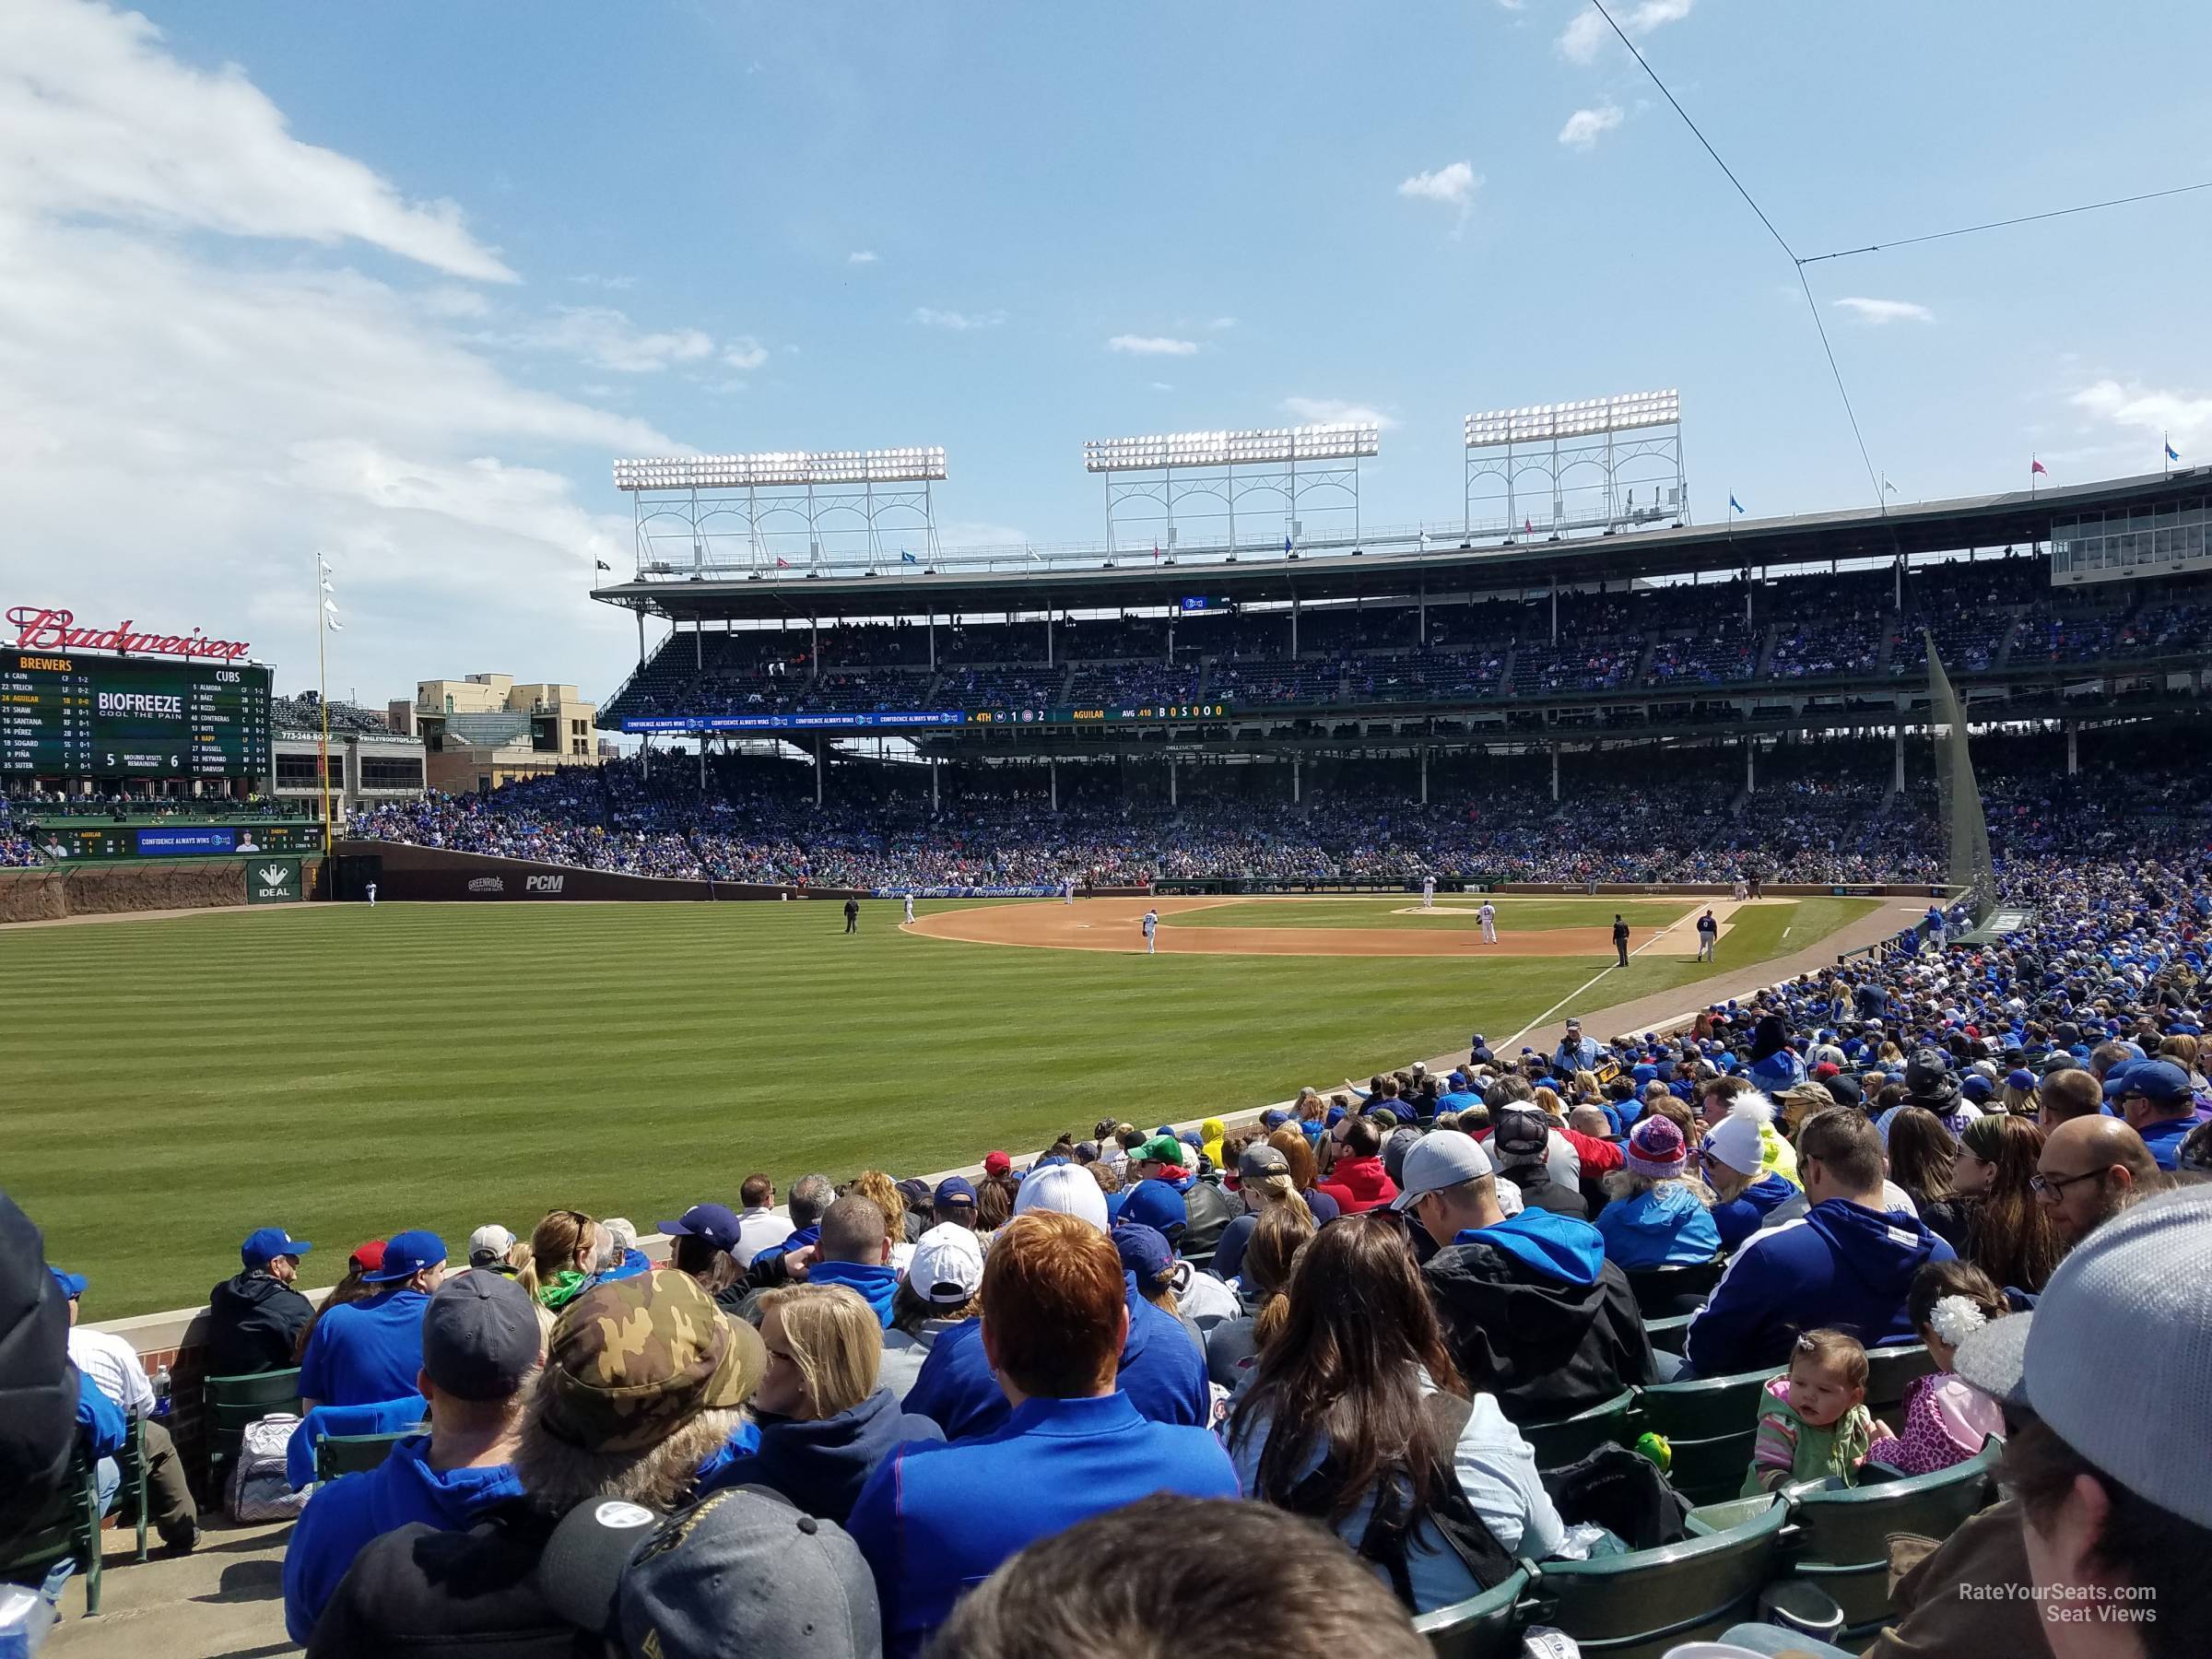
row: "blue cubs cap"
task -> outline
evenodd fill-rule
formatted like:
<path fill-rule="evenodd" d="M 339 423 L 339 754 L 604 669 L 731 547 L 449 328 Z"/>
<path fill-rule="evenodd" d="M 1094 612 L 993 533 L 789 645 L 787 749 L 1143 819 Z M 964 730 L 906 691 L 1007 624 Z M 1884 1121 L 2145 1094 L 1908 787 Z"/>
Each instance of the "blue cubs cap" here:
<path fill-rule="evenodd" d="M 1272 1109 L 1262 1114 L 1262 1124 L 1270 1131 L 1282 1126 L 1290 1120 L 1290 1112 L 1280 1109 Z"/>
<path fill-rule="evenodd" d="M 679 1220 L 659 1222 L 659 1231 L 673 1237 L 697 1237 L 724 1251 L 733 1250 L 738 1241 L 739 1219 L 726 1206 L 706 1203 L 691 1206 Z"/>
<path fill-rule="evenodd" d="M 446 1247 L 439 1236 L 428 1230 L 413 1230 L 394 1234 L 387 1242 L 382 1269 L 362 1275 L 364 1282 L 391 1283 L 406 1280 L 419 1272 L 443 1263 L 447 1258 Z"/>
<path fill-rule="evenodd" d="M 1137 1183 L 1116 1218 L 1123 1224 L 1135 1224 L 1153 1229 L 1171 1242 L 1181 1236 L 1188 1224 L 1188 1214 L 1184 1200 L 1175 1188 L 1163 1181 L 1149 1179 Z"/>
<path fill-rule="evenodd" d="M 2192 1096 L 2187 1076 L 2177 1065 L 2164 1061 L 2143 1061 L 2127 1068 L 2124 1083 L 2120 1090 L 2121 1095 L 2141 1093 L 2156 1105 L 2170 1106 L 2186 1104 Z M 2107 1092 L 2112 1092 L 2109 1083 Z"/>
<path fill-rule="evenodd" d="M 974 1187 L 965 1178 L 955 1176 L 939 1182 L 935 1190 L 933 1201 L 936 1207 L 975 1206 L 977 1201 Z"/>
<path fill-rule="evenodd" d="M 1112 1228 L 1111 1236 L 1124 1270 L 1134 1276 L 1139 1293 L 1150 1296 L 1167 1288 L 1174 1271 L 1174 1254 L 1167 1238 L 1153 1226 L 1124 1219 Z"/>
<path fill-rule="evenodd" d="M 287 1230 L 280 1228 L 263 1228 L 250 1234 L 241 1245 L 241 1255 L 244 1265 L 249 1268 L 265 1266 L 270 1260 L 281 1255 L 302 1256 L 312 1249 L 312 1242 L 291 1240 Z"/>
<path fill-rule="evenodd" d="M 66 1299 L 75 1300 L 82 1296 L 88 1287 L 88 1281 L 84 1276 L 66 1272 L 59 1268 L 49 1266 L 49 1272 L 63 1292 Z"/>

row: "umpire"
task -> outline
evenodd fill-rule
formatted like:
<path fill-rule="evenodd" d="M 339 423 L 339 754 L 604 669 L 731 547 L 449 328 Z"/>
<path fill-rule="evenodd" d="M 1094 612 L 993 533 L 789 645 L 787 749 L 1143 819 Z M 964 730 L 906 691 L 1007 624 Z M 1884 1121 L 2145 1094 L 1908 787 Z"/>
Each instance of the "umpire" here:
<path fill-rule="evenodd" d="M 1629 947 L 1631 931 L 1620 913 L 1616 912 L 1612 928 L 1612 939 L 1618 954 L 1618 966 L 1624 967 L 1629 966 Z"/>
<path fill-rule="evenodd" d="M 859 912 L 859 908 L 856 899 L 849 898 L 844 903 L 845 934 L 853 934 L 857 932 L 857 923 Z"/>

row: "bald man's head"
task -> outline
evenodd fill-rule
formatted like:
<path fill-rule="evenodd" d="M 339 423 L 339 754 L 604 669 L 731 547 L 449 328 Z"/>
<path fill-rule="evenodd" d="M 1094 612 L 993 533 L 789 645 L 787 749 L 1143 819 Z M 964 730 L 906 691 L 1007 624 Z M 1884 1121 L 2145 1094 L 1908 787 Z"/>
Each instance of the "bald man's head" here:
<path fill-rule="evenodd" d="M 2082 1117 L 2060 1124 L 2049 1134 L 2039 1159 L 2040 1200 L 2070 1246 L 2076 1243 L 2162 1179 L 2156 1160 L 2139 1135 L 2119 1118 Z"/>

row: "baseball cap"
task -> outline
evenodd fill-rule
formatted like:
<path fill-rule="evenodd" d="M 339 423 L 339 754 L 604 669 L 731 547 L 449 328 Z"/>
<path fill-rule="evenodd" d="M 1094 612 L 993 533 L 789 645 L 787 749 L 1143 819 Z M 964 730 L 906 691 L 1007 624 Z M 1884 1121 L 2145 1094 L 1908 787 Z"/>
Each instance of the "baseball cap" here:
<path fill-rule="evenodd" d="M 986 1154 L 982 1166 L 987 1174 L 998 1175 L 1009 1172 L 1011 1168 L 1010 1155 L 1002 1150 L 994 1150 Z"/>
<path fill-rule="evenodd" d="M 1398 1195 L 1390 1203 L 1393 1210 L 1408 1211 L 1420 1197 L 1495 1173 L 1493 1165 L 1483 1147 L 1470 1135 L 1457 1131 L 1446 1130 L 1431 1133 L 1406 1155 Z"/>
<path fill-rule="evenodd" d="M 2212 1526 L 2212 1448 L 2200 1438 L 2147 1435 L 2142 1425 L 2202 1394 L 2203 1378 L 2212 1372 L 2212 1187 L 2194 1186 L 2147 1196 L 2090 1233 L 2055 1269 L 2033 1312 L 2006 1315 L 1970 1335 L 1958 1348 L 1954 1368 L 1968 1382 L 2008 1405 L 2027 1407 L 2083 1457 L 2140 1498 L 2201 1526 Z M 2129 1354 L 2130 1364 L 2114 1368 L 2110 1356 Z"/>
<path fill-rule="evenodd" d="M 423 1230 L 412 1230 L 395 1234 L 386 1244 L 379 1266 L 361 1275 L 366 1282 L 387 1283 L 404 1280 L 425 1269 L 436 1266 L 447 1259 L 446 1247 L 438 1234 Z"/>
<path fill-rule="evenodd" d="M 1531 1107 L 1511 1106 L 1499 1112 L 1492 1137 L 1500 1155 L 1509 1158 L 1535 1158 L 1546 1156 L 1548 1150 L 1548 1126 L 1542 1112 Z"/>
<path fill-rule="evenodd" d="M 668 1236 L 699 1238 L 724 1251 L 734 1250 L 739 1240 L 740 1225 L 737 1218 L 726 1206 L 712 1203 L 692 1206 L 678 1220 L 659 1222 L 659 1230 Z"/>
<path fill-rule="evenodd" d="M 480 1226 L 471 1235 L 469 1241 L 469 1260 L 472 1267 L 483 1267 L 503 1261 L 515 1243 L 515 1235 L 504 1226 L 496 1223 Z"/>
<path fill-rule="evenodd" d="M 349 1269 L 365 1277 L 382 1269 L 388 1246 L 385 1241 L 379 1239 L 365 1241 L 349 1253 Z"/>
<path fill-rule="evenodd" d="M 1903 1079 L 1910 1095 L 1922 1096 L 1940 1091 L 1951 1073 L 1947 1060 L 1943 1052 L 1931 1048 L 1923 1048 L 1914 1052 L 1906 1066 Z"/>
<path fill-rule="evenodd" d="M 973 1185 L 963 1177 L 953 1176 L 940 1182 L 934 1194 L 934 1205 L 938 1207 L 973 1207 L 977 1202 Z"/>
<path fill-rule="evenodd" d="M 1238 1164 L 1239 1181 L 1260 1181 L 1275 1175 L 1288 1175 L 1290 1171 L 1288 1160 L 1282 1151 L 1262 1140 L 1247 1146 L 1240 1155 Z"/>
<path fill-rule="evenodd" d="M 1270 1132 L 1282 1126 L 1291 1119 L 1291 1112 L 1279 1108 L 1266 1110 L 1262 1115 L 1261 1122 L 1263 1127 Z"/>
<path fill-rule="evenodd" d="M 2026 1091 L 2035 1088 L 2037 1080 L 2033 1073 L 2024 1068 L 2016 1068 L 2008 1072 L 2005 1080 L 2007 1086 L 2018 1090 Z"/>
<path fill-rule="evenodd" d="M 1180 1237 L 1188 1224 L 1188 1213 L 1183 1198 L 1170 1183 L 1155 1178 L 1140 1182 L 1130 1193 L 1118 1216 L 1120 1222 L 1151 1227 L 1171 1241 Z"/>
<path fill-rule="evenodd" d="M 833 1523 L 809 1515 L 773 1491 L 755 1486 L 717 1490 L 690 1510 L 667 1517 L 617 1499 L 578 1504 L 553 1533 L 536 1571 L 536 1583 L 555 1610 L 574 1625 L 594 1631 L 621 1651 L 675 1659 L 702 1659 L 803 1653 L 827 1659 L 873 1659 L 881 1653 L 880 1612 L 872 1575 L 852 1537 Z"/>
<path fill-rule="evenodd" d="M 88 1287 L 88 1282 L 84 1276 L 72 1273 L 50 1265 L 48 1270 L 66 1299 L 75 1300 L 81 1297 Z"/>
<path fill-rule="evenodd" d="M 1174 1253 L 1166 1237 L 1156 1227 L 1124 1219 L 1113 1226 L 1111 1236 L 1124 1270 L 1134 1275 L 1139 1294 L 1148 1296 L 1157 1294 L 1171 1279 L 1175 1267 Z"/>
<path fill-rule="evenodd" d="M 593 1286 L 570 1302 L 551 1333 L 538 1408 L 544 1430 L 566 1444 L 594 1453 L 637 1452 L 655 1445 L 700 1412 L 741 1406 L 756 1390 L 768 1364 L 760 1335 L 747 1323 L 726 1319 L 694 1278 L 678 1271 L 658 1270 Z"/>
<path fill-rule="evenodd" d="M 1171 1135 L 1156 1135 L 1133 1151 L 1131 1155 L 1134 1161 L 1155 1161 L 1180 1167 L 1182 1163 L 1182 1151 L 1180 1143 Z"/>
<path fill-rule="evenodd" d="M 1418 1145 L 1423 1135 L 1418 1129 L 1408 1126 L 1395 1129 L 1386 1137 L 1381 1153 L 1386 1175 L 1395 1183 L 1402 1173 L 1404 1160 L 1413 1146 Z"/>
<path fill-rule="evenodd" d="M 980 1289 L 983 1265 L 982 1244 L 973 1230 L 957 1223 L 945 1223 L 925 1230 L 917 1241 L 905 1276 L 908 1286 L 920 1300 L 936 1306 L 958 1306 L 970 1300 Z"/>
<path fill-rule="evenodd" d="M 471 1402 L 504 1399 L 513 1396 L 535 1371 L 543 1349 L 543 1335 L 533 1298 L 516 1280 L 499 1274 L 472 1272 L 449 1279 L 431 1298 L 421 1323 L 422 1370 L 440 1391 Z"/>
<path fill-rule="evenodd" d="M 1023 1179 L 1015 1199 L 1014 1213 L 1017 1217 L 1036 1210 L 1065 1214 L 1088 1222 L 1103 1232 L 1108 1227 L 1107 1207 L 1104 1193 L 1088 1171 L 1074 1164 L 1063 1164 L 1034 1171 Z"/>
<path fill-rule="evenodd" d="M 284 1228 L 262 1228 L 249 1234 L 241 1246 L 241 1260 L 247 1268 L 263 1266 L 270 1260 L 280 1255 L 300 1256 L 313 1249 L 311 1242 L 292 1240 Z"/>
<path fill-rule="evenodd" d="M 1976 1103 L 1988 1100 L 1994 1090 L 1994 1083 L 1991 1078 L 1978 1072 L 1970 1072 L 1961 1079 L 1961 1090 L 1966 1099 Z"/>
<path fill-rule="evenodd" d="M 2120 1094 L 2142 1093 L 2157 1105 L 2169 1106 L 2186 1103 L 2192 1098 L 2187 1075 L 2178 1065 L 2167 1061 L 2146 1060 L 2128 1068 Z"/>

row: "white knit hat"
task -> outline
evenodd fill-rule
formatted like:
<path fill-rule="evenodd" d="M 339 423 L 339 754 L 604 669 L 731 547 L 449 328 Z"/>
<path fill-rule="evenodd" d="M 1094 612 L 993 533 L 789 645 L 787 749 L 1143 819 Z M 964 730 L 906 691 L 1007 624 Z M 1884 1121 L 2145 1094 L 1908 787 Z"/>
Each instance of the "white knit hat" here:
<path fill-rule="evenodd" d="M 1760 1131 L 1773 1121 L 1776 1107 L 1769 1096 L 1750 1090 L 1734 1097 L 1727 1117 L 1709 1131 L 1701 1145 L 1704 1156 L 1743 1174 L 1756 1175 L 1764 1164 Z"/>

